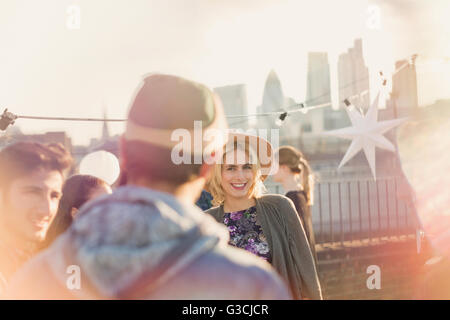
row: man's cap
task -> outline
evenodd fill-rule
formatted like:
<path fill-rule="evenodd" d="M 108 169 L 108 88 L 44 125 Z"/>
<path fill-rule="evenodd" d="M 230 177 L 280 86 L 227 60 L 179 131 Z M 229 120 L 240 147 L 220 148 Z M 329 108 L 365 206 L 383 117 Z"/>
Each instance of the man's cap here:
<path fill-rule="evenodd" d="M 211 150 L 220 150 L 226 141 L 226 134 L 227 125 L 220 98 L 205 86 L 199 83 L 176 76 L 161 74 L 153 74 L 146 76 L 131 102 L 124 138 L 128 140 L 135 140 L 166 148 L 171 149 L 180 143 L 179 139 L 172 139 L 175 130 L 180 129 L 188 130 L 191 138 L 191 154 L 203 152 L 207 148 Z M 203 140 L 201 150 L 194 149 L 193 138 L 197 136 L 194 132 L 194 121 L 201 121 L 201 125 Z M 211 130 L 216 130 L 222 134 L 216 134 L 206 142 L 205 136 Z"/>

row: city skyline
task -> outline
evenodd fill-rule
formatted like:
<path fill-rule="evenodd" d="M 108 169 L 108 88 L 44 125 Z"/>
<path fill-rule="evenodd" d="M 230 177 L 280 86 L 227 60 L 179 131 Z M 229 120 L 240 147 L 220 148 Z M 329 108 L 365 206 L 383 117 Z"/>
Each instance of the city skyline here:
<path fill-rule="evenodd" d="M 307 99 L 304 104 L 310 106 L 330 102 L 329 106 L 305 113 L 299 117 L 300 113 L 295 114 L 293 119 L 289 119 L 283 126 L 285 134 L 288 130 L 289 137 L 302 139 L 299 132 L 319 134 L 325 129 L 335 129 L 348 122 L 342 106 L 338 109 L 332 108 L 329 81 L 329 67 L 326 52 L 312 52 L 308 54 Z M 395 109 L 403 115 L 410 115 L 413 110 L 418 107 L 417 98 L 417 84 L 416 69 L 413 63 L 407 68 L 408 60 L 400 60 L 395 62 L 395 67 L 400 71 L 391 78 L 393 88 L 391 97 L 386 107 L 390 110 L 384 110 L 388 118 L 400 116 L 392 113 L 394 105 L 393 97 L 396 101 Z M 257 109 L 260 112 L 276 112 L 283 109 L 288 110 L 298 103 L 291 98 L 284 95 L 281 82 L 275 71 L 271 70 L 266 79 L 262 103 Z M 214 88 L 215 93 L 221 98 L 226 116 L 231 115 L 242 115 L 248 113 L 247 97 L 245 84 L 234 84 L 225 86 Z M 104 121 L 102 125 L 101 136 L 97 137 L 91 137 L 88 146 L 92 148 L 96 147 L 100 144 L 108 143 L 111 137 L 109 130 L 110 122 Z M 338 91 L 344 89 L 347 95 L 341 95 L 341 99 L 355 94 L 364 89 L 364 85 L 354 85 L 358 82 L 345 80 L 349 85 L 339 87 Z M 265 128 L 275 127 L 274 118 L 254 118 L 257 123 L 256 127 Z M 247 128 L 253 118 L 249 118 L 229 123 L 230 127 L 241 128 Z M 53 136 L 67 133 L 64 131 L 51 131 L 47 132 L 29 135 L 31 139 L 36 139 L 40 136 Z M 354 55 L 355 47 L 361 46 L 361 39 L 355 39 L 355 46 L 340 56 L 344 56 L 350 53 Z M 9 128 L 9 132 L 22 132 L 17 125 Z M 103 118 L 107 119 L 107 107 L 103 105 Z M 363 62 L 361 66 L 366 69 Z M 353 72 L 353 67 L 348 69 Z"/>
<path fill-rule="evenodd" d="M 363 38 L 365 61 L 371 71 L 370 82 L 376 84 L 378 70 L 382 69 L 389 78 L 395 62 L 412 54 L 419 53 L 418 79 L 419 105 L 428 104 L 439 98 L 447 98 L 450 79 L 450 64 L 435 65 L 436 58 L 450 57 L 449 40 L 450 24 L 445 13 L 446 1 L 371 1 L 348 0 L 344 11 L 340 2 L 320 0 L 316 2 L 296 1 L 213 1 L 189 3 L 178 1 L 172 5 L 159 1 L 138 1 L 131 7 L 124 1 L 58 1 L 36 2 L 7 0 L 0 3 L 0 37 L 3 49 L 0 53 L 0 106 L 18 115 L 82 117 L 102 117 L 103 106 L 107 105 L 109 118 L 124 118 L 132 95 L 143 75 L 149 72 L 172 73 L 205 83 L 211 88 L 240 83 L 246 85 L 249 112 L 254 112 L 261 103 L 265 79 L 270 70 L 275 70 L 282 84 L 284 95 L 302 102 L 306 96 L 307 52 L 328 52 L 332 92 L 337 85 L 337 57 L 351 46 L 355 38 Z M 26 120 L 22 118 L 16 122 L 27 134 L 53 130 L 68 130 L 77 144 L 87 144 L 90 138 L 101 135 L 101 123 Z M 67 7 L 74 4 L 79 5 L 81 16 L 80 30 L 67 29 Z M 369 8 L 374 5 L 380 9 L 380 25 L 369 23 L 372 17 Z M 110 123 L 111 134 L 123 132 L 123 123 Z M 332 93 L 332 101 L 338 101 L 337 92 Z M 433 20 L 425 18 L 428 12 Z"/>

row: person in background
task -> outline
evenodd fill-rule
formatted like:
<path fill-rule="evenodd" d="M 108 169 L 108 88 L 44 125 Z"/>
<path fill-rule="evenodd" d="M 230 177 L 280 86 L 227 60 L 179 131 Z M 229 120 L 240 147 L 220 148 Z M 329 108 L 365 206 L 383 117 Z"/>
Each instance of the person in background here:
<path fill-rule="evenodd" d="M 280 183 L 286 193 L 285 195 L 292 200 L 296 208 L 298 214 L 302 222 L 314 257 L 317 265 L 317 254 L 315 248 L 315 240 L 312 222 L 312 214 L 314 178 L 312 171 L 306 159 L 300 151 L 291 146 L 282 146 L 277 150 L 279 162 L 279 166 L 278 171 L 274 174 L 273 179 L 276 182 Z"/>
<path fill-rule="evenodd" d="M 111 187 L 106 182 L 99 178 L 89 175 L 73 175 L 65 181 L 62 191 L 62 196 L 60 200 L 58 210 L 48 230 L 41 249 L 44 249 L 50 246 L 57 237 L 63 233 L 69 228 L 77 214 L 81 206 L 87 202 L 103 195 L 112 193 Z"/>
<path fill-rule="evenodd" d="M 263 181 L 270 172 L 271 163 L 266 161 L 262 164 L 261 158 L 266 156 L 262 153 L 272 154 L 272 148 L 268 142 L 255 136 L 233 133 L 230 137 L 229 142 L 224 149 L 223 161 L 217 164 L 207 187 L 213 196 L 213 204 L 217 206 L 205 212 L 211 215 L 219 222 L 227 226 L 230 233 L 230 244 L 250 252 L 271 263 L 288 284 L 295 299 L 322 299 L 322 294 L 315 263 L 303 227 L 292 202 L 284 196 L 263 194 L 264 188 Z"/>
<path fill-rule="evenodd" d="M 196 205 L 203 211 L 207 210 L 212 207 L 212 197 L 210 193 L 203 189 L 199 198 L 196 202 Z"/>
<path fill-rule="evenodd" d="M 72 163 L 72 158 L 65 148 L 60 144 L 43 144 L 32 142 L 17 142 L 6 147 L 0 151 L 0 296 L 4 290 L 10 278 L 36 251 L 39 244 L 43 241 L 49 225 L 56 213 L 62 192 L 62 187 L 65 175 Z"/>
<path fill-rule="evenodd" d="M 83 206 L 70 228 L 49 248 L 33 258 L 14 276 L 6 294 L 7 299 L 234 299 L 290 299 L 289 291 L 277 273 L 269 264 L 249 253 L 227 245 L 229 236 L 225 227 L 201 211 L 195 204 L 210 174 L 217 151 L 221 150 L 225 141 L 219 137 L 207 140 L 209 132 L 225 132 L 227 125 L 220 100 L 208 87 L 176 76 L 153 74 L 144 79 L 132 101 L 125 130 L 121 142 L 121 166 L 127 177 L 121 181 L 126 184 L 116 189 L 112 194 L 92 201 Z M 68 287 L 67 266 L 78 266 L 80 287 Z M 199 148 L 190 149 L 191 143 L 181 143 L 186 139 L 190 140 L 199 134 L 197 123 L 201 123 L 200 143 L 195 145 Z M 213 161 L 194 161 L 197 155 L 204 155 Z M 182 141 L 171 139 L 174 133 L 182 133 Z M 185 161 L 178 161 L 181 153 Z"/>

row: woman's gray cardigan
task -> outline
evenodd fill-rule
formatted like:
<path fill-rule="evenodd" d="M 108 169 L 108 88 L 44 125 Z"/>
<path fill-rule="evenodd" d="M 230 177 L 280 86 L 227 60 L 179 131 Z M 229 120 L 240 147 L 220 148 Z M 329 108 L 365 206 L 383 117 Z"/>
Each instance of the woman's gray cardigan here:
<path fill-rule="evenodd" d="M 268 242 L 272 258 L 272 265 L 286 281 L 295 299 L 305 298 L 314 299 L 322 299 L 321 289 L 316 267 L 305 232 L 292 201 L 283 195 L 269 194 L 256 199 L 256 205 L 257 219 Z M 223 219 L 224 213 L 223 206 L 219 206 L 210 209 L 204 212 L 212 215 L 218 222 L 223 223 Z"/>

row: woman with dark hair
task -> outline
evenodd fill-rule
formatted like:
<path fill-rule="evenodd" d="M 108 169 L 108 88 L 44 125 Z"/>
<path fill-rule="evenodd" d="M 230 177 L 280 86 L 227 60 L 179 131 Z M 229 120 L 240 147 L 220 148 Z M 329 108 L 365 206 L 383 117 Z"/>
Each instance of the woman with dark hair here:
<path fill-rule="evenodd" d="M 62 196 L 60 200 L 58 210 L 48 230 L 42 246 L 42 249 L 49 247 L 57 237 L 68 229 L 72 223 L 78 211 L 83 204 L 99 196 L 106 194 L 110 194 L 112 191 L 110 186 L 103 180 L 90 175 L 74 175 L 65 181 L 62 191 Z"/>
<path fill-rule="evenodd" d="M 315 240 L 312 222 L 311 208 L 313 204 L 313 198 L 314 176 L 308 163 L 301 151 L 291 146 L 282 146 L 277 150 L 279 161 L 279 170 L 274 174 L 273 179 L 276 182 L 281 183 L 286 193 L 285 195 L 292 200 L 296 208 L 298 214 L 303 224 L 314 258 L 317 264 L 317 254 L 315 248 Z"/>

